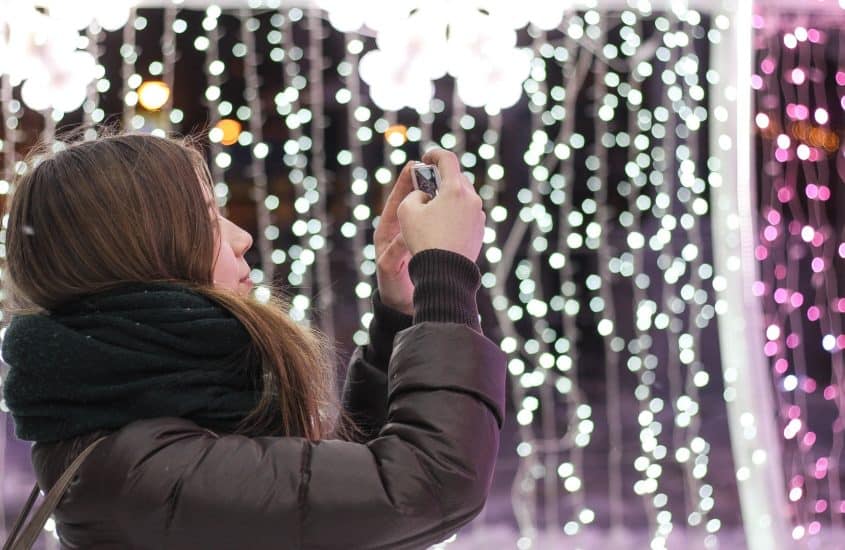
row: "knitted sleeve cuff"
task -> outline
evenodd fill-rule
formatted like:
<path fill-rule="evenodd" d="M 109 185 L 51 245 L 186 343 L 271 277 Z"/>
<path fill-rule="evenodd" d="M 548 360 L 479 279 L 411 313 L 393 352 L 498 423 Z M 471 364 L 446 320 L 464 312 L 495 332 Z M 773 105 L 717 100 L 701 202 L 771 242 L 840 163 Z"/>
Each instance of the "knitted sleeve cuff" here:
<path fill-rule="evenodd" d="M 425 321 L 448 322 L 466 324 L 478 332 L 481 332 L 476 296 L 480 283 L 481 273 L 476 263 L 458 253 L 442 249 L 427 249 L 417 253 L 411 258 L 408 267 L 410 277 L 415 286 L 413 298 L 414 308 L 413 324 L 417 324 Z"/>
<path fill-rule="evenodd" d="M 411 326 L 413 322 L 413 317 L 386 305 L 381 300 L 379 290 L 375 289 L 372 295 L 372 307 L 373 315 L 369 325 L 369 342 L 364 350 L 364 356 L 372 365 L 382 368 L 386 373 L 393 346 L 393 340 L 397 332 Z"/>

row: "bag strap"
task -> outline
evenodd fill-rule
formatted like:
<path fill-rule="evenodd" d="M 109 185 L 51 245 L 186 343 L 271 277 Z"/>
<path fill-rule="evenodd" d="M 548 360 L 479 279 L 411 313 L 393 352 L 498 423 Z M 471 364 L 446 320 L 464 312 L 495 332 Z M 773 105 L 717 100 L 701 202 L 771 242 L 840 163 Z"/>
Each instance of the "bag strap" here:
<path fill-rule="evenodd" d="M 109 436 L 103 436 L 93 442 L 81 452 L 55 483 L 46 495 L 44 501 L 34 514 L 30 522 L 21 530 L 21 526 L 28 515 L 40 491 L 38 484 L 36 483 L 22 511 L 16 520 L 7 540 L 3 546 L 3 550 L 29 550 L 42 532 L 44 525 L 57 506 L 66 491 L 76 472 L 86 458 L 94 449 L 100 443 Z"/>

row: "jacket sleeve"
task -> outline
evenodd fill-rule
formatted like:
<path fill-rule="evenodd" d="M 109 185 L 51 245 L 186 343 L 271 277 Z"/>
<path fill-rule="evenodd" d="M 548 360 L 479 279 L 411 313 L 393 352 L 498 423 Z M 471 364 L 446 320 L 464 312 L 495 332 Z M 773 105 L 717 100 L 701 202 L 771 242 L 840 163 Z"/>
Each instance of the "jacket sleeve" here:
<path fill-rule="evenodd" d="M 387 418 L 387 384 L 388 366 L 393 347 L 393 342 L 396 334 L 412 325 L 413 317 L 382 304 L 378 288 L 372 295 L 372 316 L 369 326 L 369 343 L 356 347 L 350 358 L 342 394 L 342 404 L 345 411 L 351 415 L 363 432 L 362 442 L 368 441 L 375 437 Z"/>
<path fill-rule="evenodd" d="M 343 407 L 351 415 L 363 432 L 359 442 L 369 441 L 378 434 L 387 417 L 387 373 L 395 335 L 413 324 L 429 321 L 465 324 L 481 334 L 476 295 L 480 285 L 481 273 L 476 263 L 460 254 L 442 249 L 426 249 L 414 255 L 408 265 L 408 271 L 414 285 L 414 316 L 408 315 L 387 306 L 382 302 L 379 290 L 374 291 L 372 298 L 373 314 L 369 328 L 370 343 L 355 349 L 350 359 L 342 396 Z"/>
<path fill-rule="evenodd" d="M 127 456 L 112 452 L 109 460 L 123 461 L 128 474 L 119 492 L 118 520 L 142 548 L 264 548 L 394 550 L 423 548 L 446 539 L 481 512 L 489 490 L 498 449 L 505 404 L 505 355 L 491 340 L 464 324 L 423 322 L 398 332 L 389 365 L 387 381 L 388 401 L 386 422 L 376 437 L 365 444 L 338 440 L 313 441 L 292 437 L 249 438 L 236 435 L 216 436 L 205 430 L 175 430 L 155 436 L 156 449 L 116 444 Z"/>

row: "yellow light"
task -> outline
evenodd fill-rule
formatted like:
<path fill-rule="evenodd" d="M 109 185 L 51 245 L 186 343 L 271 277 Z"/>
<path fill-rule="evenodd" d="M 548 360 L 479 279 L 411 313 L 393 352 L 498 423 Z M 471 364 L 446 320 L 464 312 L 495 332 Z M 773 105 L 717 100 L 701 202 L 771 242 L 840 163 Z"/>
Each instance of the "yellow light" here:
<path fill-rule="evenodd" d="M 220 141 L 223 145 L 231 145 L 238 141 L 242 127 L 241 123 L 236 120 L 230 119 L 222 119 L 216 124 L 215 128 L 221 132 L 219 135 L 221 136 Z"/>
<path fill-rule="evenodd" d="M 140 85 L 137 91 L 138 95 L 138 100 L 141 106 L 148 110 L 153 111 L 158 110 L 167 103 L 170 95 L 170 89 L 163 81 L 146 81 Z"/>
<path fill-rule="evenodd" d="M 385 132 L 385 139 L 392 147 L 398 147 L 404 144 L 407 140 L 407 128 L 405 125 L 397 124 L 398 125 L 393 125 L 387 128 Z"/>

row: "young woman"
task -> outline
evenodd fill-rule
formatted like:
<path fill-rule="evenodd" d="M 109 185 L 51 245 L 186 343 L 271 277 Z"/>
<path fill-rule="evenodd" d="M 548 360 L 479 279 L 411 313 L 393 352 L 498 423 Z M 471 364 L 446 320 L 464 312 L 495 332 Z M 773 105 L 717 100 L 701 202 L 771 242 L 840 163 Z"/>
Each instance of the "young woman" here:
<path fill-rule="evenodd" d="M 319 331 L 299 325 L 288 316 L 288 303 L 276 295 L 264 303 L 251 294 L 245 253 L 253 243 L 249 234 L 221 215 L 214 200 L 212 181 L 201 154 L 186 140 L 126 134 L 40 149 L 15 184 L 8 216 L 5 275 L 6 326 L 1 355 L 10 368 L 3 390 L 19 438 L 33 442 L 33 464 L 40 487 L 46 492 L 80 451 L 96 438 L 107 435 L 83 463 L 54 515 L 63 548 L 238 549 L 419 549 L 446 539 L 480 513 L 491 483 L 505 404 L 505 354 L 480 331 L 475 295 L 481 280 L 476 261 L 485 224 L 481 201 L 451 152 L 432 150 L 422 160 L 438 165 L 443 183 L 436 199 L 412 188 L 408 166 L 397 178 L 375 232 L 378 290 L 373 294 L 369 344 L 354 349 L 341 397 L 334 394 L 335 352 Z"/>

